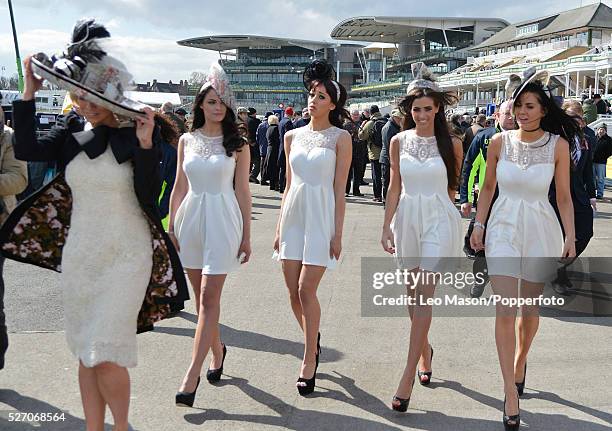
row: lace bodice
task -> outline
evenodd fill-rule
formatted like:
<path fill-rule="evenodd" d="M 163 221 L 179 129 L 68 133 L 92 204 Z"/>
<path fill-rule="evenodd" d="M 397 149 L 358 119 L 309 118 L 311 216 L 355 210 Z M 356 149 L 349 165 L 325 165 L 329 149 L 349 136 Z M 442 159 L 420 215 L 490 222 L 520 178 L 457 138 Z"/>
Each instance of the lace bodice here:
<path fill-rule="evenodd" d="M 183 135 L 184 137 L 184 151 L 187 153 L 191 152 L 205 159 L 209 158 L 213 155 L 226 155 L 227 153 L 225 148 L 223 145 L 223 136 L 211 137 L 204 135 L 199 129 L 194 132 Z"/>
<path fill-rule="evenodd" d="M 541 138 L 531 143 L 521 142 L 514 131 L 507 131 L 502 133 L 502 146 L 500 159 L 509 161 L 524 169 L 537 164 L 553 164 L 554 160 L 555 146 L 559 136 L 545 132 Z"/>
<path fill-rule="evenodd" d="M 344 132 L 344 130 L 334 126 L 320 131 L 313 131 L 307 126 L 295 130 L 296 131 L 292 141 L 292 148 L 297 147 L 309 152 L 314 148 L 325 148 L 336 152 L 336 145 L 338 137 Z"/>
<path fill-rule="evenodd" d="M 429 137 L 421 137 L 416 134 L 415 130 L 409 130 L 399 134 L 400 146 L 399 151 L 400 157 L 406 155 L 414 158 L 421 162 L 436 157 L 440 157 L 435 136 Z"/>

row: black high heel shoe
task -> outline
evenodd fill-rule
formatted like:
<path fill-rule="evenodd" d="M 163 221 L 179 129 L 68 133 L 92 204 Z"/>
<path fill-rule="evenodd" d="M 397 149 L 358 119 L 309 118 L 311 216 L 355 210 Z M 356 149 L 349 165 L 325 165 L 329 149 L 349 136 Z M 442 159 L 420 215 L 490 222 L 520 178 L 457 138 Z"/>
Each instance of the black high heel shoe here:
<path fill-rule="evenodd" d="M 405 399 L 400 397 L 394 396 L 392 400 L 391 406 L 393 410 L 403 413 L 407 411 L 409 405 L 410 399 L 410 397 Z M 413 387 L 414 385 L 414 381 L 413 379 L 412 386 Z M 393 404 L 398 401 L 398 404 Z"/>
<path fill-rule="evenodd" d="M 417 376 L 418 374 L 419 381 L 422 386 L 427 386 L 430 384 L 431 380 L 432 373 L 431 371 L 427 372 L 417 371 Z M 431 354 L 431 356 L 430 363 L 433 359 L 433 355 L 434 351 L 432 346 L 430 344 Z M 421 377 L 425 376 L 428 377 L 426 378 L 428 379 L 424 381 Z"/>
<path fill-rule="evenodd" d="M 321 353 L 321 349 L 320 344 L 321 335 L 319 331 L 318 336 L 317 342 L 317 346 L 316 363 L 318 368 L 319 361 L 319 357 Z"/>
<path fill-rule="evenodd" d="M 515 383 L 519 396 L 522 396 L 524 391 L 526 378 L 527 363 L 525 363 L 524 372 L 524 377 L 522 382 L 518 383 L 515 382 Z"/>
<path fill-rule="evenodd" d="M 175 396 L 175 400 L 176 406 L 183 407 L 193 407 L 194 402 L 196 394 L 200 381 L 200 377 L 198 377 L 197 383 L 195 388 L 193 392 L 177 392 Z"/>
<path fill-rule="evenodd" d="M 308 379 L 301 377 L 299 377 L 296 383 L 297 388 L 300 395 L 305 396 L 310 394 L 314 392 L 316 381 L 316 377 L 319 361 L 319 355 L 317 352 L 316 359 L 316 364 L 314 373 L 312 378 Z M 301 385 L 300 383 L 305 383 L 305 385 Z"/>
<path fill-rule="evenodd" d="M 227 345 L 223 344 L 223 355 L 221 367 L 216 369 L 211 369 L 207 370 L 206 377 L 209 382 L 212 383 L 220 381 L 221 377 L 223 373 L 223 366 L 227 351 L 226 346 Z"/>
<path fill-rule="evenodd" d="M 520 425 L 520 399 L 517 399 L 518 406 L 519 410 L 519 414 L 514 415 L 510 416 L 506 415 L 505 411 L 505 407 L 506 397 L 504 399 L 503 415 L 502 419 L 504 426 L 505 431 L 515 431 L 519 429 Z"/>

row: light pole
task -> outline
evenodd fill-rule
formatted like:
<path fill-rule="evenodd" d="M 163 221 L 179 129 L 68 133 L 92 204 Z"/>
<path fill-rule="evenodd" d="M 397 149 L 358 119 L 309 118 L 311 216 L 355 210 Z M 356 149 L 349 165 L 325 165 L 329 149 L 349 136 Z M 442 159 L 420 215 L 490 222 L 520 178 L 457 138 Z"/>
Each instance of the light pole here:
<path fill-rule="evenodd" d="M 8 0 L 8 3 L 11 21 L 15 48 L 17 69 L 18 77 L 18 91 L 23 92 L 24 86 L 23 75 L 19 50 L 17 36 L 14 19 L 12 4 L 11 0 Z"/>

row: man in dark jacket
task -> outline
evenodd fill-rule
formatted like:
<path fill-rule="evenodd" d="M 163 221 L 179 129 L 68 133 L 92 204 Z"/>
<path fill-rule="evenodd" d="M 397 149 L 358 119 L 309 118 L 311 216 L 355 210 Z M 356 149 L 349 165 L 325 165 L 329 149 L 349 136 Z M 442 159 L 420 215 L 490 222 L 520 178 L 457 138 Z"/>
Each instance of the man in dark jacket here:
<path fill-rule="evenodd" d="M 257 178 L 260 172 L 261 162 L 261 156 L 259 147 L 257 144 L 257 129 L 261 122 L 256 116 L 256 112 L 255 108 L 249 107 L 248 110 L 248 116 L 247 123 L 249 143 L 250 150 L 251 168 L 249 181 L 255 183 L 259 184 L 259 180 Z"/>
<path fill-rule="evenodd" d="M 600 94 L 594 94 L 593 97 L 594 104 L 598 115 L 602 115 L 607 114 L 608 110 L 608 106 L 604 100 L 602 99 Z"/>
<path fill-rule="evenodd" d="M 585 250 L 593 234 L 593 212 L 596 208 L 592 161 L 594 156 L 592 152 L 596 141 L 594 132 L 588 127 L 583 119 L 583 112 L 581 104 L 575 100 L 564 103 L 563 108 L 569 116 L 575 119 L 582 129 L 585 138 L 579 137 L 580 141 L 576 145 L 576 150 L 571 153 L 570 182 L 570 190 L 574 211 L 575 239 L 576 259 Z M 560 294 L 568 294 L 572 285 L 567 276 L 565 268 L 572 263 L 568 264 L 558 270 L 557 278 L 553 283 L 556 292 Z M 549 199 L 559 219 L 560 215 L 557 205 L 555 184 L 553 179 L 549 192 Z"/>
<path fill-rule="evenodd" d="M 371 164 L 372 169 L 373 191 L 374 196 L 373 201 L 378 202 L 382 202 L 382 176 L 379 159 L 382 146 L 382 129 L 387 120 L 383 118 L 377 105 L 371 105 L 370 110 L 371 118 L 360 126 L 358 134 L 359 139 L 367 143 L 368 153 L 368 158 Z"/>
<path fill-rule="evenodd" d="M 269 116 L 274 114 L 269 111 L 264 115 L 264 120 L 258 125 L 255 136 L 256 137 L 255 141 L 257 146 L 259 149 L 260 158 L 261 176 L 261 185 L 268 186 L 270 180 L 267 176 L 264 167 L 268 146 L 267 137 L 268 124 L 268 120 Z"/>
<path fill-rule="evenodd" d="M 383 204 L 386 203 L 387 190 L 389 186 L 390 178 L 390 164 L 389 147 L 391 138 L 400 132 L 401 128 L 401 123 L 404 118 L 399 109 L 394 109 L 391 113 L 390 120 L 382 127 L 382 148 L 379 159 L 382 173 L 382 188 Z"/>
<path fill-rule="evenodd" d="M 359 189 L 360 185 L 358 171 L 360 168 L 361 163 L 358 157 L 359 144 L 358 134 L 359 122 L 359 115 L 358 111 L 354 111 L 350 119 L 344 119 L 343 128 L 351 134 L 352 142 L 352 154 L 351 165 L 349 169 L 349 174 L 347 178 L 345 193 L 347 197 L 349 195 L 351 188 L 351 183 L 353 186 L 353 195 L 356 196 L 363 196 L 362 195 Z"/>
<path fill-rule="evenodd" d="M 293 118 L 294 112 L 293 107 L 288 107 L 285 111 L 285 115 L 279 124 L 280 144 L 278 161 L 279 171 L 279 192 L 283 193 L 285 188 L 286 182 L 286 164 L 284 146 L 284 136 L 286 132 L 293 129 L 292 116 Z"/>
<path fill-rule="evenodd" d="M 604 194 L 607 160 L 612 154 L 612 138 L 607 133 L 607 127 L 604 122 L 597 130 L 597 142 L 594 153 L 593 160 L 593 168 L 596 186 L 596 199 L 603 199 Z"/>
<path fill-rule="evenodd" d="M 309 108 L 304 108 L 302 111 L 301 119 L 300 117 L 294 124 L 294 128 L 297 128 L 305 126 L 309 124 L 310 120 L 310 115 L 308 109 Z"/>

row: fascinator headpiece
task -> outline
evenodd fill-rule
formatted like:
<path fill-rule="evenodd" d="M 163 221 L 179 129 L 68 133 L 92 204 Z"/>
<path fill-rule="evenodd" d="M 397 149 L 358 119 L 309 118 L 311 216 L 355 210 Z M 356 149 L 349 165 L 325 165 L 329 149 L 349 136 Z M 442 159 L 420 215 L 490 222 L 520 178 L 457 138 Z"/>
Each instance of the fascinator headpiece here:
<path fill-rule="evenodd" d="M 229 78 L 221 66 L 217 63 L 213 63 L 208 72 L 206 80 L 200 89 L 199 94 L 211 87 L 214 89 L 219 97 L 227 107 L 234 111 L 236 110 L 236 101 L 232 90 L 230 86 Z"/>
<path fill-rule="evenodd" d="M 312 82 L 317 81 L 330 81 L 336 90 L 336 94 L 333 98 L 334 102 L 337 102 L 340 98 L 341 93 L 340 86 L 334 79 L 335 74 L 332 66 L 326 61 L 321 59 L 317 59 L 307 66 L 303 73 L 303 82 L 306 89 L 310 89 Z"/>
<path fill-rule="evenodd" d="M 548 71 L 544 70 L 537 71 L 533 65 L 523 71 L 522 75 L 512 74 L 509 76 L 505 86 L 506 97 L 508 98 L 517 99 L 528 83 L 533 82 L 540 84 L 550 95 L 550 90 L 548 87 L 550 77 Z"/>
<path fill-rule="evenodd" d="M 420 88 L 434 90 L 432 91 L 440 92 L 441 90 L 436 82 L 433 74 L 427 66 L 422 62 L 419 62 L 411 64 L 411 69 L 414 80 L 408 85 L 407 92 L 408 93 L 414 89 Z"/>

